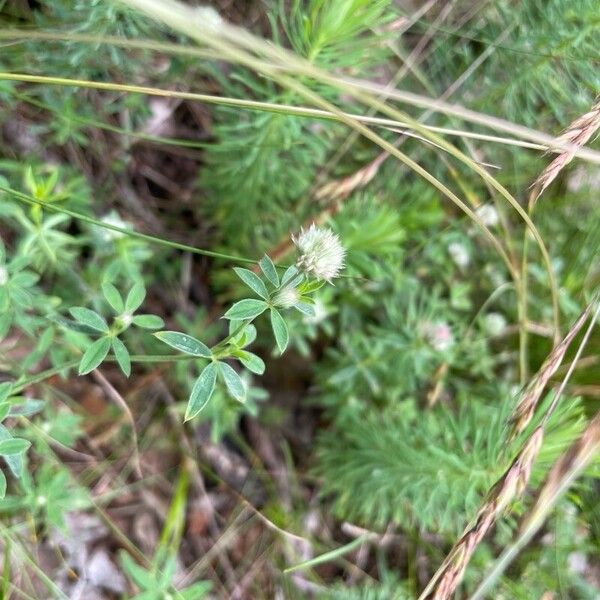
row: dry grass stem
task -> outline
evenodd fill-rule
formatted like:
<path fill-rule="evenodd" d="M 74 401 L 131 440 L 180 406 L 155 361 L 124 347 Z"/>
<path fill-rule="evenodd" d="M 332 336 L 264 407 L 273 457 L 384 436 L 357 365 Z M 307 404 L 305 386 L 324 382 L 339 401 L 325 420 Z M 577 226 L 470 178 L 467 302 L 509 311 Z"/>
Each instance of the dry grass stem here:
<path fill-rule="evenodd" d="M 492 569 L 487 573 L 485 578 L 469 600 L 480 600 L 487 598 L 491 587 L 521 550 L 526 546 L 539 530 L 558 501 L 575 480 L 587 467 L 600 449 L 600 411 L 589 423 L 582 434 L 558 460 L 552 468 L 538 493 L 533 507 L 522 522 L 517 539 L 505 549 Z"/>
<path fill-rule="evenodd" d="M 449 553 L 427 587 L 418 600 L 448 600 L 462 579 L 467 566 L 475 550 L 500 515 L 513 500 L 521 496 L 526 488 L 531 472 L 532 467 L 543 442 L 544 433 L 542 428 L 538 427 L 529 438 L 504 474 L 492 487 L 478 513 L 474 523 L 468 527 Z"/>
<path fill-rule="evenodd" d="M 594 303 L 592 302 L 586 308 L 564 338 L 553 350 L 541 367 L 536 375 L 531 381 L 527 387 L 522 397 L 512 413 L 510 420 L 513 430 L 513 438 L 525 429 L 530 422 L 541 397 L 543 391 L 550 380 L 561 364 L 568 348 L 575 337 L 588 317 Z"/>
<path fill-rule="evenodd" d="M 537 518 L 538 513 L 547 507 L 553 505 L 556 498 L 565 487 L 566 480 L 572 481 L 589 463 L 594 456 L 600 449 L 600 411 L 590 422 L 580 437 L 569 448 L 554 465 L 550 471 L 544 484 L 537 495 L 536 501 L 530 513 L 523 523 L 521 530 L 527 529 Z"/>

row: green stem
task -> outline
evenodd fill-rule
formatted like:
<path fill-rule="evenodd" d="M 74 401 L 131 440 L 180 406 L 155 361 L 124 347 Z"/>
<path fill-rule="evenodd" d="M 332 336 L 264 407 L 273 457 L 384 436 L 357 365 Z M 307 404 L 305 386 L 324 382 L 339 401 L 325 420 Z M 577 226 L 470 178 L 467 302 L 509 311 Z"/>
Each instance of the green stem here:
<path fill-rule="evenodd" d="M 161 245 L 175 249 L 235 262 L 249 264 L 254 264 L 258 261 L 242 257 L 211 251 L 164 239 L 150 235 L 137 232 L 133 230 L 120 227 L 107 223 L 84 214 L 61 207 L 54 204 L 43 202 L 33 197 L 8 187 L 0 185 L 0 191 L 3 191 L 11 195 L 20 201 L 33 206 L 39 206 L 52 212 L 56 212 L 68 215 L 74 218 L 87 223 L 93 225 L 152 243 Z"/>

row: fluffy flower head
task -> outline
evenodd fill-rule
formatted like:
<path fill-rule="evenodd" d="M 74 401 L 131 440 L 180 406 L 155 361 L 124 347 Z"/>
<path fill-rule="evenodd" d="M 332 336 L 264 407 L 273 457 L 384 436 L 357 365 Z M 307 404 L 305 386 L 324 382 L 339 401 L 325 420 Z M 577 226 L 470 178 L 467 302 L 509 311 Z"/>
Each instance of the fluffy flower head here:
<path fill-rule="evenodd" d="M 274 299 L 274 304 L 279 307 L 286 308 L 290 308 L 294 306 L 299 302 L 300 298 L 299 293 L 297 289 L 291 286 L 285 287 L 277 293 Z"/>
<path fill-rule="evenodd" d="M 485 316 L 484 321 L 484 327 L 488 334 L 492 336 L 496 336 L 500 334 L 506 328 L 507 322 L 505 318 L 502 314 L 495 312 L 490 312 Z"/>
<path fill-rule="evenodd" d="M 308 274 L 320 280 L 325 280 L 329 282 L 339 274 L 344 265 L 345 251 L 337 235 L 328 228 L 318 228 L 313 224 L 306 230 L 302 229 L 298 236 L 292 236 L 292 240 L 299 250 L 299 255 L 297 263 L 298 268 Z"/>
<path fill-rule="evenodd" d="M 445 322 L 436 322 L 426 321 L 421 324 L 420 329 L 422 334 L 431 347 L 440 352 L 446 351 L 452 347 L 454 343 L 454 338 L 450 326 Z"/>
<path fill-rule="evenodd" d="M 454 242 L 448 245 L 448 251 L 451 257 L 457 266 L 461 268 L 464 268 L 468 266 L 470 262 L 470 257 L 469 252 L 466 246 L 459 242 Z"/>
<path fill-rule="evenodd" d="M 485 204 L 478 207 L 476 211 L 477 216 L 480 218 L 483 224 L 489 227 L 494 227 L 498 224 L 499 220 L 499 216 L 497 210 L 493 205 L 489 204 Z"/>

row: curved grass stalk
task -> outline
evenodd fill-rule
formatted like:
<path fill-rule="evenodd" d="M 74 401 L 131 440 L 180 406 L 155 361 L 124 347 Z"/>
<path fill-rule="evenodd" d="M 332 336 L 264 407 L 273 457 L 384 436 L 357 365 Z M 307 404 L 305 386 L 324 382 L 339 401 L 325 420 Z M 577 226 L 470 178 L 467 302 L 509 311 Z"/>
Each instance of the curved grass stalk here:
<path fill-rule="evenodd" d="M 192 253 L 230 261 L 248 264 L 256 264 L 255 260 L 198 248 L 181 243 L 168 240 L 147 234 L 141 233 L 130 229 L 122 228 L 78 212 L 70 210 L 55 204 L 44 202 L 33 197 L 8 187 L 0 185 L 0 190 L 13 196 L 18 200 L 32 206 L 39 206 L 49 211 L 65 214 L 84 222 L 93 225 L 152 243 L 162 245 L 167 247 Z"/>
<path fill-rule="evenodd" d="M 337 115 L 328 111 L 304 106 L 265 102 L 166 89 L 153 87 L 83 80 L 17 73 L 0 73 L 0 80 L 70 86 L 118 92 L 137 93 L 154 96 L 173 98 L 274 113 L 315 119 L 341 121 Z M 513 138 L 490 135 L 453 128 L 425 125 L 421 125 L 427 130 L 445 135 L 471 139 L 543 151 L 561 152 L 560 148 Z M 78 122 L 90 125 L 116 133 L 160 143 L 200 148 L 205 147 L 205 143 L 174 139 L 147 135 L 83 118 L 74 118 Z M 409 123 L 392 119 L 348 113 L 343 113 L 349 117 L 361 122 L 409 135 L 404 129 L 412 129 Z M 50 106 L 20 94 L 13 94 L 24 101 L 52 111 Z M 600 165 L 600 155 L 591 154 L 586 160 Z"/>
<path fill-rule="evenodd" d="M 332 80 L 380 95 L 385 95 L 402 102 L 457 118 L 461 120 L 508 133 L 515 137 L 510 138 L 448 128 L 427 127 L 433 131 L 445 134 L 557 153 L 567 150 L 582 160 L 600 165 L 600 152 L 571 144 L 557 142 L 556 138 L 548 134 L 495 117 L 456 105 L 417 94 L 389 88 L 361 80 L 337 78 L 330 76 Z M 223 58 L 217 53 L 203 48 L 183 46 L 180 44 L 141 39 L 128 39 L 117 36 L 96 36 L 87 34 L 20 30 L 16 29 L 0 30 L 0 40 L 16 40 L 29 41 L 34 40 L 113 45 L 119 47 L 192 56 L 217 60 Z M 299 116 L 311 116 L 320 117 L 319 112 L 307 107 L 286 107 L 290 110 L 299 109 L 316 113 Z M 263 65 L 273 68 L 272 64 L 266 63 Z M 356 115 L 357 119 L 365 118 L 361 115 Z"/>

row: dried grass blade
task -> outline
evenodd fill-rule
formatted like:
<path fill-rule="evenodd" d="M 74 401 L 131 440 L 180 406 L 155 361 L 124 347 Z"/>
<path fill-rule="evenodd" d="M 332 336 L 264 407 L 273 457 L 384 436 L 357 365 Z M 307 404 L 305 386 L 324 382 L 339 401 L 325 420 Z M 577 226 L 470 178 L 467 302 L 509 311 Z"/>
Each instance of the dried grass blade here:
<path fill-rule="evenodd" d="M 577 118 L 557 140 L 557 145 L 569 144 L 569 148 L 563 149 L 546 168 L 532 185 L 533 191 L 532 195 L 534 203 L 538 199 L 543 192 L 556 178 L 562 169 L 572 160 L 575 155 L 576 151 L 573 147 L 582 147 L 589 141 L 592 136 L 600 127 L 600 101 L 598 101 L 589 112 Z"/>
<path fill-rule="evenodd" d="M 573 443 L 570 447 L 553 466 L 544 484 L 538 494 L 534 505 L 522 523 L 518 537 L 503 553 L 472 596 L 470 600 L 481 600 L 486 597 L 490 588 L 520 551 L 533 537 L 539 530 L 563 493 L 570 487 L 573 482 L 585 469 L 600 450 L 600 411 L 590 422 L 578 440 Z"/>
<path fill-rule="evenodd" d="M 533 465 L 543 442 L 544 432 L 542 427 L 537 427 L 507 470 L 491 489 L 486 499 L 480 509 L 474 523 L 468 527 L 449 553 L 428 585 L 418 600 L 448 600 L 462 579 L 467 566 L 476 548 L 504 510 L 512 501 L 522 495 L 527 486 Z"/>
<path fill-rule="evenodd" d="M 594 304 L 593 300 L 582 313 L 570 330 L 559 344 L 554 348 L 541 367 L 535 377 L 531 380 L 524 393 L 514 410 L 510 418 L 510 422 L 512 427 L 512 437 L 515 437 L 525 429 L 530 422 L 541 397 L 543 391 L 551 378 L 559 367 L 563 360 L 567 350 L 575 337 L 587 319 Z"/>

